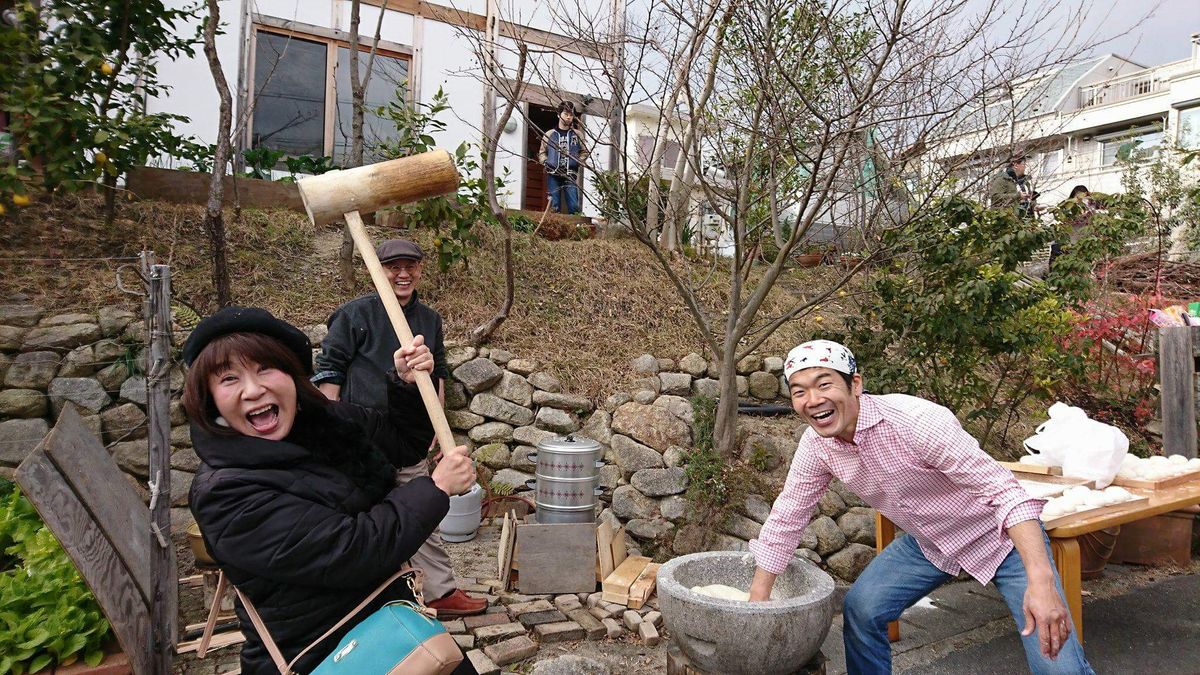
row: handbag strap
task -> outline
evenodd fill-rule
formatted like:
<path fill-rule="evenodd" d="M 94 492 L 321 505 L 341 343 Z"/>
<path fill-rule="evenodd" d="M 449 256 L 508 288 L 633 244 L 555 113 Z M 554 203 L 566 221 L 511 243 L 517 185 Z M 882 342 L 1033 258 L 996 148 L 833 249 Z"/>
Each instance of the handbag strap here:
<path fill-rule="evenodd" d="M 421 572 L 405 563 L 400 569 L 386 580 L 352 610 L 341 619 L 332 627 L 302 650 L 289 663 L 285 659 L 254 606 L 242 591 L 235 586 L 235 590 L 265 646 L 281 675 L 293 675 L 292 666 L 314 647 L 333 634 L 367 606 L 395 581 L 407 573 L 413 573 L 416 578 L 412 588 L 418 604 L 423 605 L 420 580 Z"/>

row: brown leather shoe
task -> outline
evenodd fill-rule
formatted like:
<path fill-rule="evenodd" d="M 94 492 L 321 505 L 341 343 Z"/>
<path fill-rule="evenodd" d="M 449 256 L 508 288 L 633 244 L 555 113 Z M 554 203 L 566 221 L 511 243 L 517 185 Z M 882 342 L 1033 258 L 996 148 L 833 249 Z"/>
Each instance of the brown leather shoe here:
<path fill-rule="evenodd" d="M 482 614 L 488 606 L 488 602 L 484 599 L 477 599 L 470 596 L 460 589 L 456 589 L 446 596 L 437 600 L 426 602 L 427 606 L 437 610 L 439 618 L 446 617 L 458 617 Z"/>

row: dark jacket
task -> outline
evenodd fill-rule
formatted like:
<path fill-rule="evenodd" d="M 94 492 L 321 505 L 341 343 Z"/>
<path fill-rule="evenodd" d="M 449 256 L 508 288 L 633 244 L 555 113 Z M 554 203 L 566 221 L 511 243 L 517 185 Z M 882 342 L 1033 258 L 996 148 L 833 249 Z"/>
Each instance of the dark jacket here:
<path fill-rule="evenodd" d="M 545 133 L 539 151 L 539 158 L 547 173 L 559 176 L 573 177 L 577 175 L 581 158 L 586 153 L 580 133 L 574 129 L 562 130 L 556 126 Z"/>
<path fill-rule="evenodd" d="M 385 374 L 394 368 L 393 354 L 401 346 L 378 294 L 370 294 L 345 303 L 334 311 L 328 321 L 328 335 L 323 339 L 321 352 L 316 357 L 316 372 L 311 381 L 318 385 L 326 382 L 341 385 L 340 399 L 358 405 L 384 410 L 387 405 Z M 433 376 L 435 385 L 448 377 L 445 355 L 442 319 L 436 311 L 421 302 L 415 292 L 410 302 L 404 306 L 404 315 L 414 336 L 423 335 L 435 361 Z"/>
<path fill-rule="evenodd" d="M 335 401 L 323 410 L 303 410 L 287 440 L 274 441 L 244 436 L 216 436 L 192 426 L 193 445 L 202 462 L 190 489 L 189 503 L 209 549 L 231 582 L 250 598 L 287 660 L 331 627 L 414 554 L 449 510 L 449 497 L 424 476 L 398 487 L 371 486 L 345 464 L 333 465 L 314 456 L 315 449 L 338 443 L 347 456 L 369 455 L 382 462 L 369 448 L 371 443 L 395 466 L 410 465 L 423 458 L 434 434 L 415 386 L 401 383 L 392 372 L 389 380 L 390 414 Z M 241 655 L 242 672 L 248 675 L 278 672 L 239 601 L 237 611 L 246 639 Z M 331 652 L 353 621 L 306 655 L 297 670 L 305 673 Z M 397 582 L 359 616 L 364 617 L 386 601 L 412 596 Z M 371 489 L 382 496 L 370 498 Z"/>
<path fill-rule="evenodd" d="M 1016 208 L 1019 217 L 1026 218 L 1033 214 L 1038 194 L 1033 188 L 1032 182 L 1028 175 L 1017 176 L 1011 166 L 993 177 L 989 184 L 988 191 L 989 202 L 992 208 Z"/>

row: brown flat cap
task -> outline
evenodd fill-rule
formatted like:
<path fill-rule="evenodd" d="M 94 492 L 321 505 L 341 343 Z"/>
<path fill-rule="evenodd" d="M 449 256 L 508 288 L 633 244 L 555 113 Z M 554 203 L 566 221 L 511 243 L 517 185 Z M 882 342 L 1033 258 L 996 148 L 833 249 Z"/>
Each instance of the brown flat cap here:
<path fill-rule="evenodd" d="M 402 239 L 390 239 L 384 241 L 377 246 L 376 253 L 378 258 L 381 263 L 385 263 L 397 259 L 408 259 L 420 261 L 424 256 L 423 252 L 417 244 L 411 241 Z"/>

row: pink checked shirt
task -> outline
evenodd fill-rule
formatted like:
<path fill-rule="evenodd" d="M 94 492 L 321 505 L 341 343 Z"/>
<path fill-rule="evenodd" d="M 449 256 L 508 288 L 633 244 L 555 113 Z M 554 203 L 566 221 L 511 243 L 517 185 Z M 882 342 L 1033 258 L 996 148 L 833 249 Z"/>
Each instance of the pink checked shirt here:
<path fill-rule="evenodd" d="M 1023 521 L 1039 518 L 1044 501 L 1029 497 L 1010 473 L 985 454 L 948 409 L 923 399 L 900 394 L 863 395 L 853 445 L 836 438 L 822 438 L 809 428 L 798 444 L 783 491 L 775 503 L 758 539 L 749 542 L 758 566 L 771 573 L 782 573 L 794 555 L 799 539 L 833 476 L 915 539 L 929 562 L 951 575 L 963 570 L 985 585 L 1014 546 L 1005 529 Z"/>

